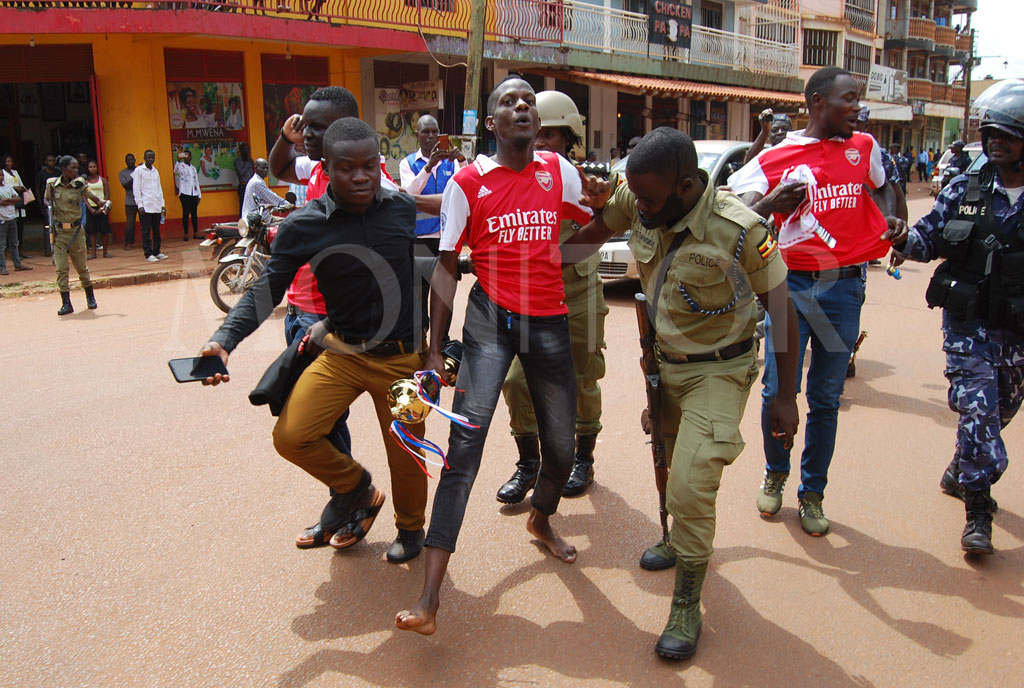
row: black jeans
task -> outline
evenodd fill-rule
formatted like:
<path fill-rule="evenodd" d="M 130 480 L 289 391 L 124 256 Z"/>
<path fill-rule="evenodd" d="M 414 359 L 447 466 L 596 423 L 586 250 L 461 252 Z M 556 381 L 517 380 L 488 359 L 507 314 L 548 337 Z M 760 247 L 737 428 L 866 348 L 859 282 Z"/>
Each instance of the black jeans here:
<path fill-rule="evenodd" d="M 140 212 L 139 215 L 140 220 L 143 249 L 144 254 L 147 258 L 151 255 L 156 255 L 160 253 L 161 245 L 160 224 L 161 214 Z"/>
<path fill-rule="evenodd" d="M 179 198 L 182 208 L 182 222 L 184 235 L 188 237 L 188 223 L 189 217 L 191 217 L 193 232 L 193 236 L 198 237 L 198 216 L 197 211 L 200 197 L 180 193 Z"/>
<path fill-rule="evenodd" d="M 454 552 L 470 492 L 479 468 L 488 429 L 506 376 L 514 356 L 519 356 L 536 413 L 542 454 L 541 470 L 530 504 L 543 514 L 553 514 L 557 509 L 563 489 L 571 471 L 574 453 L 576 402 L 574 369 L 571 354 L 567 316 L 527 316 L 508 311 L 492 302 L 477 283 L 472 289 L 467 308 L 463 335 L 464 353 L 458 376 L 458 387 L 466 391 L 455 394 L 454 411 L 467 417 L 478 429 L 466 428 L 452 422 L 449 441 L 448 468 L 442 471 L 435 494 L 426 545 Z"/>
<path fill-rule="evenodd" d="M 137 206 L 132 206 L 126 205 L 125 208 L 126 219 L 125 226 L 125 244 L 134 244 L 135 240 L 136 222 L 136 217 L 139 215 Z"/>

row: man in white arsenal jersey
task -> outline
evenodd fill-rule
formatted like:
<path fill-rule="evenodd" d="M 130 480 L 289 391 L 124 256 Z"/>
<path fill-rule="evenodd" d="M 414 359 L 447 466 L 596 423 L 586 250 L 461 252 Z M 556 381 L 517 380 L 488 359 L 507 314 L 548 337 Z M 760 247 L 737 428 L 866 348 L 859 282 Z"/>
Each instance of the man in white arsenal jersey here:
<path fill-rule="evenodd" d="M 553 531 L 549 518 L 555 512 L 573 463 L 576 402 L 567 313 L 564 301 L 559 230 L 563 217 L 585 223 L 608 197 L 608 182 L 585 178 L 568 161 L 555 154 L 534 152 L 533 142 L 540 127 L 533 88 L 516 76 L 500 83 L 489 96 L 486 127 L 496 135 L 497 153 L 493 158 L 481 155 L 472 164 L 458 171 L 445 189 L 441 210 L 440 258 L 432 281 L 430 318 L 433 323 L 447 321 L 455 293 L 454 277 L 460 249 L 470 247 L 478 279 L 469 296 L 463 336 L 464 349 L 453 410 L 467 417 L 474 428 L 451 424 L 447 469 L 442 472 L 435 495 L 426 543 L 425 581 L 421 598 L 411 610 L 396 614 L 396 627 L 428 635 L 435 631 L 440 587 L 464 517 L 467 501 L 482 458 L 484 442 L 506 374 L 515 356 L 521 361 L 537 414 L 542 452 L 541 472 L 533 492 L 527 530 L 567 564 L 576 560 L 576 549 Z M 444 370 L 441 358 L 442 329 L 432 328 L 427 369 Z"/>
<path fill-rule="evenodd" d="M 897 216 L 896 198 L 884 172 L 879 146 L 872 136 L 856 131 L 861 87 L 849 72 L 833 66 L 818 70 L 806 83 L 805 96 L 810 122 L 805 130 L 789 133 L 784 141 L 760 154 L 731 177 L 728 185 L 765 218 L 773 214 L 779 230 L 778 242 L 789 271 L 787 281 L 798 315 L 800 370 L 808 340 L 811 347 L 811 361 L 807 376 L 806 395 L 809 407 L 801 465 L 801 485 L 798 493 L 802 528 L 813 537 L 826 534 L 830 526 L 821 506 L 835 444 L 839 405 L 851 352 L 858 336 L 864 292 L 861 263 L 884 256 L 893 243 L 901 243 L 906 236 L 906 223 Z M 757 496 L 757 507 L 763 518 L 772 517 L 781 507 L 783 488 L 790 470 L 790 452 L 773 434 L 768 410 L 779 389 L 770 336 L 766 336 L 762 423 L 767 469 Z"/>

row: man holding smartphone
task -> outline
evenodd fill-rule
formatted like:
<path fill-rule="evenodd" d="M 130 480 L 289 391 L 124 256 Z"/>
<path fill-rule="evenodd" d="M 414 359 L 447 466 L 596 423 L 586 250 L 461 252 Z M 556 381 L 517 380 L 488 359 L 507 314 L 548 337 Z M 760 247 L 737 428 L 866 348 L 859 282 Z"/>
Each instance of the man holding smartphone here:
<path fill-rule="evenodd" d="M 417 120 L 416 129 L 419 149 L 402 160 L 399 166 L 401 187 L 408 193 L 416 195 L 427 195 L 442 194 L 453 175 L 462 167 L 462 163 L 458 161 L 459 151 L 450 147 L 450 142 L 447 135 L 440 136 L 438 121 L 428 113 Z M 427 247 L 432 255 L 438 255 L 440 236 L 440 218 L 419 214 L 416 225 L 417 242 Z"/>
<path fill-rule="evenodd" d="M 373 400 L 387 453 L 399 536 L 387 556 L 393 564 L 413 558 L 421 551 L 427 494 L 426 474 L 388 434 L 392 417 L 386 393 L 394 380 L 411 377 L 424 363 L 426 315 L 414 282 L 413 228 L 416 202 L 411 196 L 382 187 L 377 137 L 367 123 L 347 116 L 332 123 L 321 137 L 329 189 L 282 222 L 265 270 L 201 351 L 202 356 L 219 356 L 227 364 L 228 354 L 269 316 L 301 268 L 309 264 L 318 281 L 332 330 L 324 340 L 325 351 L 301 374 L 285 404 L 274 430 L 274 445 L 279 454 L 333 489 L 320 521 L 336 528 L 331 536 L 322 534 L 336 549 L 347 549 L 365 537 L 384 501 L 384 494 L 373 486 L 369 473 L 332 439 L 333 428 L 357 397 L 367 391 Z M 423 437 L 423 423 L 404 426 L 415 437 Z M 227 375 L 217 374 L 203 381 L 205 385 L 228 381 Z"/>

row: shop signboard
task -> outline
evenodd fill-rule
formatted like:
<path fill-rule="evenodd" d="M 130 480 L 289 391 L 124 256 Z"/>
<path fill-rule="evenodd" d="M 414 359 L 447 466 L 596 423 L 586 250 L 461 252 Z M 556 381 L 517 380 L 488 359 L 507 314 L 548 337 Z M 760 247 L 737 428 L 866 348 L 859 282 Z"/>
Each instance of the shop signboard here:
<path fill-rule="evenodd" d="M 907 90 L 907 72 L 875 64 L 871 66 L 867 85 L 866 98 L 870 100 L 906 104 L 908 95 Z"/>
<path fill-rule="evenodd" d="M 167 81 L 167 94 L 173 158 L 175 163 L 186 150 L 192 152 L 192 163 L 197 169 L 200 186 L 204 189 L 234 189 L 238 182 L 234 167 L 238 145 L 247 139 L 242 83 L 233 82 Z"/>
<path fill-rule="evenodd" d="M 688 0 L 684 2 L 677 0 L 655 0 L 649 4 L 649 43 L 679 48 L 689 49 L 691 40 L 692 8 Z"/>

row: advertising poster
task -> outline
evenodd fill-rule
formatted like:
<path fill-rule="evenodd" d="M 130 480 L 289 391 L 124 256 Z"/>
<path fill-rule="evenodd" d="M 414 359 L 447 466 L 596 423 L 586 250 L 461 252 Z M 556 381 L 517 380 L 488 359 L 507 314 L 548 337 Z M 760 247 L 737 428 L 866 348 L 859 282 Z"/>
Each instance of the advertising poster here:
<path fill-rule="evenodd" d="M 418 144 L 415 132 L 415 124 L 421 115 L 430 113 L 428 109 L 403 111 L 401 89 L 397 88 L 375 88 L 374 92 L 375 102 L 375 128 L 380 136 L 380 153 L 386 158 L 388 171 L 394 176 L 398 169 L 398 164 L 402 158 L 417 150 Z"/>
<path fill-rule="evenodd" d="M 203 189 L 235 189 L 238 180 L 233 166 L 238 145 L 247 140 L 247 129 L 244 114 L 242 84 L 237 82 L 167 82 L 167 88 L 172 151 L 176 163 L 185 150 L 191 151 L 193 165 L 197 168 L 200 185 Z"/>
<path fill-rule="evenodd" d="M 294 114 L 301 114 L 302 110 L 310 95 L 318 88 L 317 86 L 276 83 L 272 84 L 264 83 L 263 86 L 265 131 L 267 143 L 267 150 L 271 149 L 284 123 L 288 117 Z"/>

